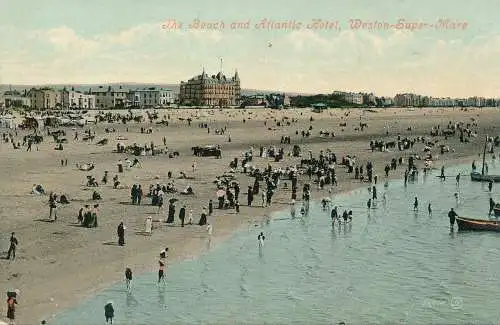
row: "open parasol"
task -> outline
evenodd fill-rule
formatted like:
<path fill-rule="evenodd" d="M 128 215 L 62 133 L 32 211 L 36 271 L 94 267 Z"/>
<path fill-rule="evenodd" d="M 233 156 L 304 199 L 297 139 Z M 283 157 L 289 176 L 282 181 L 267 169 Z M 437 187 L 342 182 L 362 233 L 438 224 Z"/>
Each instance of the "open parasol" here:
<path fill-rule="evenodd" d="M 172 204 L 176 202 L 177 201 L 179 200 L 176 198 L 171 198 L 169 201 L 170 204 Z"/>
<path fill-rule="evenodd" d="M 226 195 L 226 191 L 222 189 L 218 190 L 216 193 L 217 197 L 222 197 Z"/>

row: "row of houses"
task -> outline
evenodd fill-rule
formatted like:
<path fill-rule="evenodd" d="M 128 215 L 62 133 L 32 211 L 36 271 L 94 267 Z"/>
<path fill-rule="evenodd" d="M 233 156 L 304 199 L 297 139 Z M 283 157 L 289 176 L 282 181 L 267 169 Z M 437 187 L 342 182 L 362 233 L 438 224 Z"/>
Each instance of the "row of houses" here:
<path fill-rule="evenodd" d="M 255 107 L 262 106 L 260 107 L 279 108 L 284 108 L 290 106 L 290 97 L 283 93 L 273 93 L 265 95 L 263 94 L 246 95 L 242 95 L 240 101 L 240 108 L 249 107 Z"/>
<path fill-rule="evenodd" d="M 350 104 L 372 106 L 392 106 L 394 102 L 392 97 L 377 97 L 372 93 L 353 92 L 337 91 L 333 91 L 333 95 L 339 96 L 339 98 Z"/>
<path fill-rule="evenodd" d="M 13 107 L 22 107 L 40 110 L 47 109 L 99 109 L 122 108 L 144 108 L 167 107 L 173 105 L 175 100 L 173 92 L 169 89 L 151 87 L 147 88 L 131 90 L 126 90 L 121 87 L 116 88 L 100 86 L 96 89 L 90 89 L 86 92 L 78 91 L 73 88 L 69 90 L 65 88 L 61 90 L 50 88 L 33 88 L 23 92 L 12 90 L 5 92 L 2 97 L 3 104 L 6 108 Z"/>
<path fill-rule="evenodd" d="M 500 100 L 498 99 L 480 97 L 458 98 L 438 98 L 409 93 L 405 93 L 403 94 L 397 94 L 394 99 L 394 105 L 401 107 L 493 107 L 500 106 Z"/>

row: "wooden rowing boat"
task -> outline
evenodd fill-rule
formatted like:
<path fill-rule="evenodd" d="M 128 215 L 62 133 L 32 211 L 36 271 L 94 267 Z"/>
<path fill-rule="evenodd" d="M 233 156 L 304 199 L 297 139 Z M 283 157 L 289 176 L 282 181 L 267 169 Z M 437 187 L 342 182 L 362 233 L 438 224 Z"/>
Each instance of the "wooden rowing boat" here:
<path fill-rule="evenodd" d="M 457 224 L 460 231 L 491 231 L 500 232 L 500 222 L 493 220 L 474 219 L 462 217 L 456 217 Z"/>
<path fill-rule="evenodd" d="M 472 172 L 471 175 L 471 179 L 472 181 L 485 182 L 489 182 L 491 181 L 496 183 L 500 182 L 500 175 L 485 175 L 478 172 Z"/>

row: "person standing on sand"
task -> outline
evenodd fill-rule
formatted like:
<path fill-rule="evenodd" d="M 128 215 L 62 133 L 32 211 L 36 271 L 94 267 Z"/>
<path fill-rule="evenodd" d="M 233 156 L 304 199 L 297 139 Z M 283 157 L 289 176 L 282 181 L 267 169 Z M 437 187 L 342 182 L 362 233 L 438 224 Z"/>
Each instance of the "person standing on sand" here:
<path fill-rule="evenodd" d="M 99 208 L 99 204 L 97 204 L 93 206 L 95 207 L 94 208 L 92 213 L 93 217 L 92 215 L 93 222 L 92 227 L 96 228 L 97 227 L 98 227 Z"/>
<path fill-rule="evenodd" d="M 126 234 L 124 233 L 126 228 L 125 227 L 123 223 L 124 222 L 120 222 L 120 223 L 117 229 L 118 243 L 119 246 L 124 246 L 125 244 L 124 236 Z"/>
<path fill-rule="evenodd" d="M 416 196 L 415 198 L 413 207 L 414 211 L 418 211 L 418 199 Z"/>
<path fill-rule="evenodd" d="M 15 323 L 15 305 L 17 304 L 17 300 L 16 297 L 10 296 L 9 296 L 7 300 L 7 317 L 9 320 L 9 324 L 14 325 Z"/>
<path fill-rule="evenodd" d="M 8 251 L 7 258 L 5 259 L 10 260 L 11 256 L 12 256 L 13 261 L 15 259 L 17 246 L 18 246 L 18 241 L 16 237 L 14 232 L 12 232 L 10 239 L 10 245 Z"/>
<path fill-rule="evenodd" d="M 184 227 L 184 223 L 185 219 L 186 209 L 185 205 L 183 205 L 180 210 L 179 213 L 179 218 L 181 221 L 181 227 Z"/>
<path fill-rule="evenodd" d="M 209 200 L 208 209 L 208 214 L 210 217 L 213 213 L 213 200 L 211 199 Z"/>
<path fill-rule="evenodd" d="M 55 222 L 57 219 L 57 210 L 56 195 L 51 193 L 49 199 L 49 218 L 50 220 Z M 53 215 L 53 220 L 52 218 Z"/>
<path fill-rule="evenodd" d="M 428 204 L 428 214 L 430 218 L 432 215 L 432 209 L 430 201 Z"/>
<path fill-rule="evenodd" d="M 143 194 L 143 190 L 140 184 L 139 183 L 137 190 L 137 205 L 140 205 L 141 203 L 142 197 L 144 193 Z"/>
<path fill-rule="evenodd" d="M 247 199 L 247 205 L 250 206 L 252 205 L 253 199 L 253 190 L 251 186 L 248 186 Z"/>

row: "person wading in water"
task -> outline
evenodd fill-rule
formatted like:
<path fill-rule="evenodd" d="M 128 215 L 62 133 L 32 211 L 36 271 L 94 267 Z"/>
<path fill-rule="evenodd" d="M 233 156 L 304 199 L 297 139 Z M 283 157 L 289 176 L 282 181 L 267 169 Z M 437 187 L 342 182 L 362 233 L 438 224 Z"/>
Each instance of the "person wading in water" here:
<path fill-rule="evenodd" d="M 453 210 L 455 209 L 451 208 L 448 214 L 449 219 L 450 223 L 450 230 L 453 231 L 453 229 L 455 222 L 457 216 L 458 218 L 458 214 Z"/>

